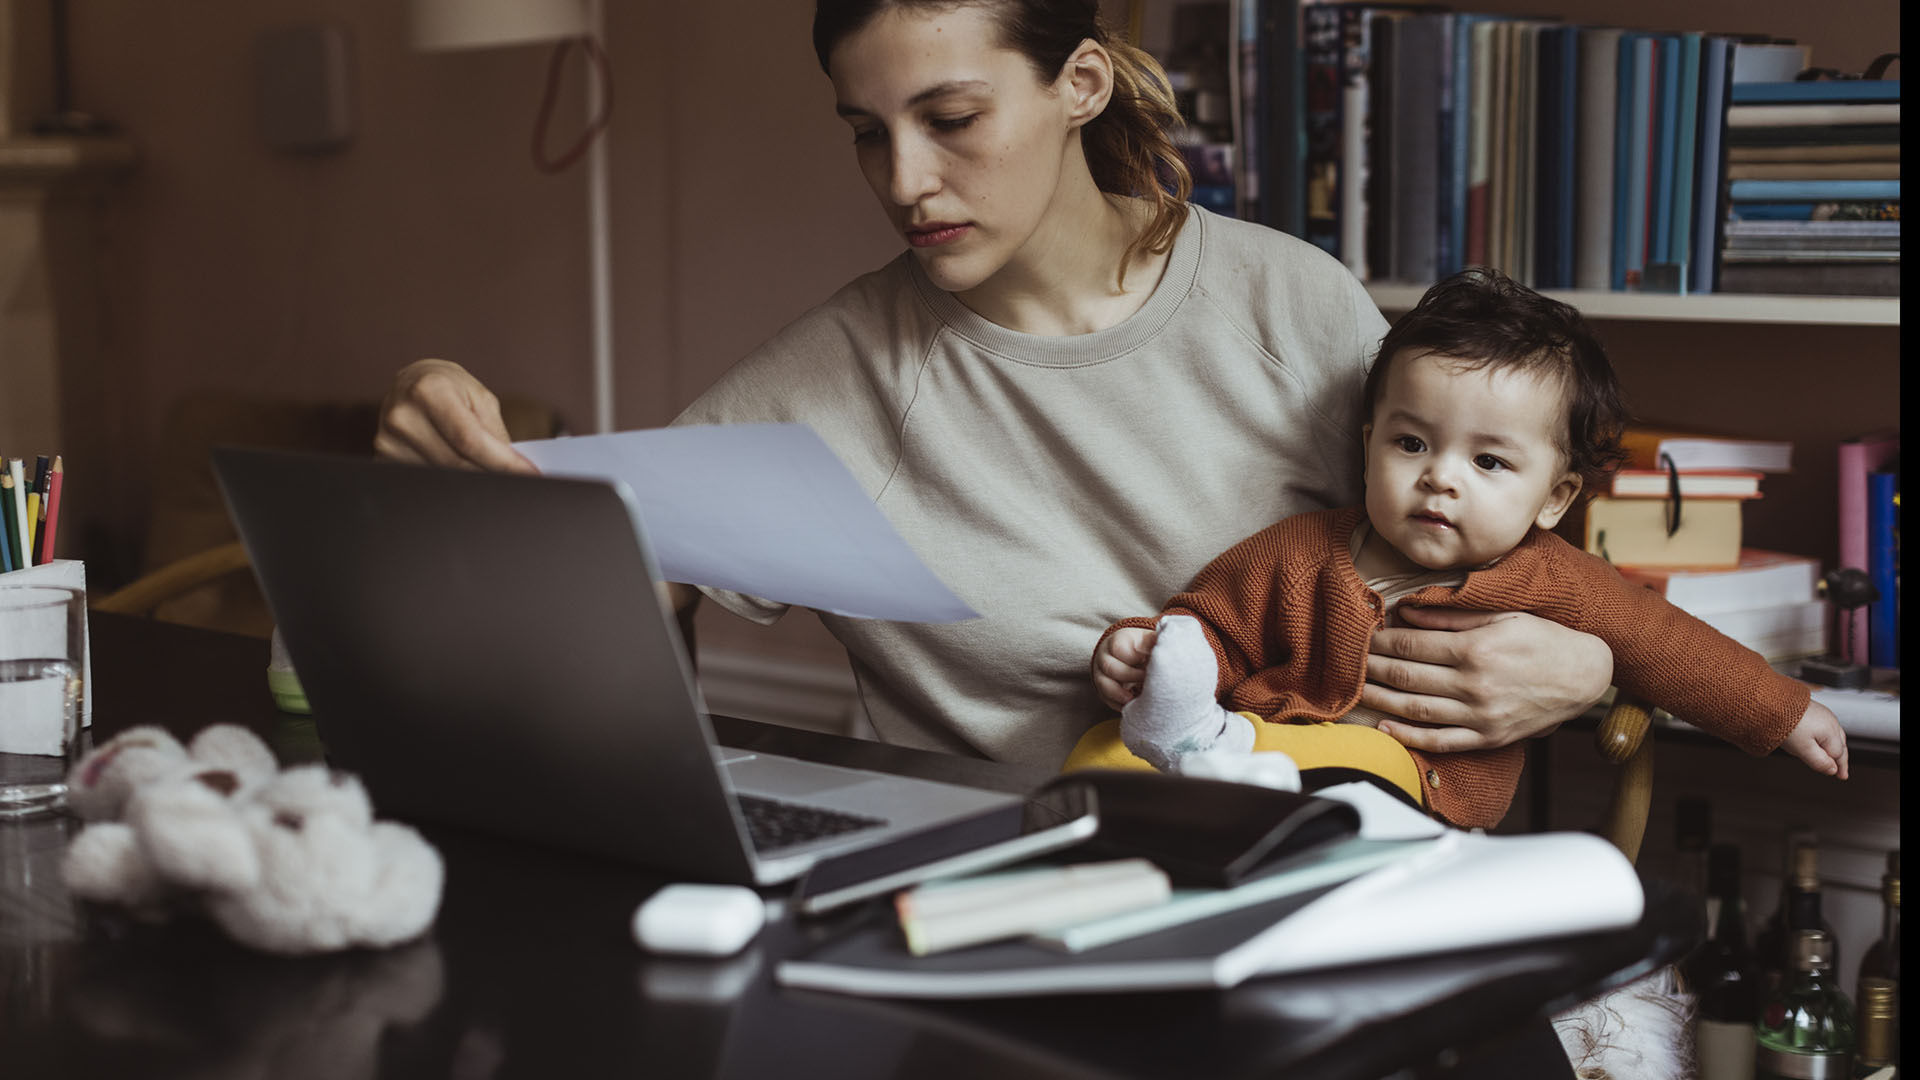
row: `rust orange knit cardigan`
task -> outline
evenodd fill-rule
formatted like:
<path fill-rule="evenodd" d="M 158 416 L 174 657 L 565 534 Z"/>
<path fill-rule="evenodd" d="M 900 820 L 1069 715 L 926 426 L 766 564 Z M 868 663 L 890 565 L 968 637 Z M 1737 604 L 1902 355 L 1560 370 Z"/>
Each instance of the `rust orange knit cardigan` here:
<path fill-rule="evenodd" d="M 1386 622 L 1381 600 L 1360 578 L 1348 550 L 1353 530 L 1365 513 L 1358 507 L 1296 515 L 1256 533 L 1216 558 L 1161 613 L 1194 615 L 1204 628 L 1219 664 L 1218 697 L 1222 704 L 1278 722 L 1337 721 L 1360 700 L 1370 636 Z M 1773 671 L 1761 657 L 1645 588 L 1627 583 L 1603 560 L 1578 550 L 1554 534 L 1534 528 L 1516 549 L 1491 567 L 1472 572 L 1461 586 L 1429 586 L 1402 599 L 1403 604 L 1534 614 L 1602 638 L 1613 650 L 1615 684 L 1758 756 L 1772 752 L 1793 729 L 1809 705 L 1810 687 Z M 1525 759 L 1522 743 L 1488 750 L 1438 754 L 1414 750 L 1430 810 L 1459 827 L 1491 827 L 1505 817 Z M 1108 627 L 1154 627 L 1155 617 L 1135 617 Z"/>

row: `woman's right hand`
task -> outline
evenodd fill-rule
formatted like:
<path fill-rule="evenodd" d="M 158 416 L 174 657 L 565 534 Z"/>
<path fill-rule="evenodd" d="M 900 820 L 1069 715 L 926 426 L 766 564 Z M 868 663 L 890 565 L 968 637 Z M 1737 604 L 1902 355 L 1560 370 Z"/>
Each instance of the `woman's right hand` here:
<path fill-rule="evenodd" d="M 1123 627 L 1106 636 L 1098 645 L 1092 660 L 1093 681 L 1101 701 L 1116 711 L 1138 696 L 1146 674 L 1145 668 L 1156 637 L 1154 629 Z"/>
<path fill-rule="evenodd" d="M 382 403 L 374 447 L 378 456 L 406 462 L 514 473 L 536 473 L 538 468 L 512 448 L 496 396 L 457 363 L 429 358 L 402 367 Z"/>

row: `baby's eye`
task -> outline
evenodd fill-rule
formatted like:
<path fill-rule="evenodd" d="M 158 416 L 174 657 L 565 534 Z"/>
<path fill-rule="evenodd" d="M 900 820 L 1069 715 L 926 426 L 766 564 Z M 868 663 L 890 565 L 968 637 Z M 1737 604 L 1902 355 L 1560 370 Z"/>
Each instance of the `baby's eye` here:
<path fill-rule="evenodd" d="M 953 132 L 963 130 L 972 125 L 978 119 L 979 113 L 955 117 L 935 117 L 930 122 L 932 127 L 939 131 L 946 132 Z"/>
<path fill-rule="evenodd" d="M 853 132 L 853 143 L 857 146 L 876 144 L 884 139 L 884 133 L 882 129 L 875 127 L 855 128 Z"/>
<path fill-rule="evenodd" d="M 1394 438 L 1395 445 L 1400 449 L 1409 453 L 1419 453 L 1424 451 L 1426 447 L 1423 441 L 1417 437 L 1409 435 L 1404 435 Z"/>
<path fill-rule="evenodd" d="M 1476 467 L 1488 471 L 1499 471 L 1509 468 L 1508 464 L 1494 455 L 1482 453 L 1473 459 Z"/>

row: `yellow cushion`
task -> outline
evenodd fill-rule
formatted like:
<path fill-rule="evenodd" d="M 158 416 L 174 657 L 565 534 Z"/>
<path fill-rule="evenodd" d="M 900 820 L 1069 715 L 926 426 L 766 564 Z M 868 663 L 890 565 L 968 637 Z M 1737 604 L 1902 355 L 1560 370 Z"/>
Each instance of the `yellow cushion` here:
<path fill-rule="evenodd" d="M 1268 723 L 1251 713 L 1239 713 L 1256 724 L 1255 751 L 1279 751 L 1288 754 L 1301 770 L 1332 767 L 1356 769 L 1385 779 L 1424 805 L 1417 765 L 1404 747 L 1390 736 L 1364 725 L 1333 723 Z M 1152 769 L 1150 764 L 1134 755 L 1121 741 L 1119 717 L 1096 724 L 1082 736 L 1066 761 L 1062 771 L 1091 768 Z"/>

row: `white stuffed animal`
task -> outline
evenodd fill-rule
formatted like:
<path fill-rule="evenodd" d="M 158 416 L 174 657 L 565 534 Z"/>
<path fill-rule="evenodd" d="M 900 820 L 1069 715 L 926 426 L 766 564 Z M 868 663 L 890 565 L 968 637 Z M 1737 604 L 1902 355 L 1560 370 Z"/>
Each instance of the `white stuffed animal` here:
<path fill-rule="evenodd" d="M 126 907 L 142 918 L 161 920 L 183 907 L 201 910 L 239 942 L 265 951 L 295 954 L 392 945 L 420 936 L 437 912 L 444 872 L 439 854 L 410 827 L 372 820 L 371 805 L 358 779 L 313 764 L 278 771 L 271 750 L 244 728 L 220 724 L 201 731 L 186 748 L 157 726 L 131 728 L 82 758 L 70 776 L 69 805 L 90 824 L 72 841 L 63 873 L 74 896 Z"/>

